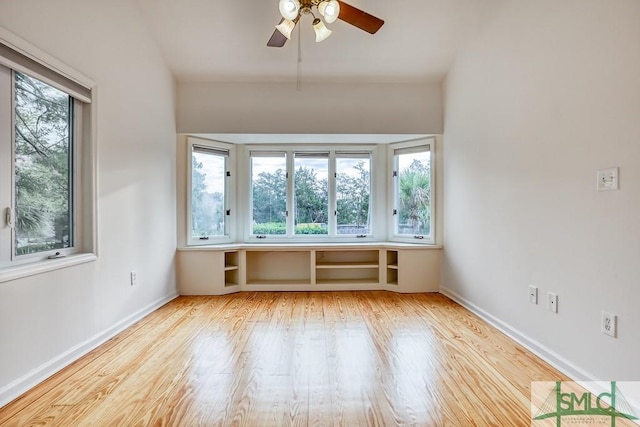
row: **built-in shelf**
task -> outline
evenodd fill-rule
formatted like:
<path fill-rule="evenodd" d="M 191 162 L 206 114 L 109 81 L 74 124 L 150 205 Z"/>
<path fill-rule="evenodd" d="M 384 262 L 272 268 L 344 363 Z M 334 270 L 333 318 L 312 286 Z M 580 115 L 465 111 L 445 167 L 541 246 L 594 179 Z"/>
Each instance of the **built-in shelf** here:
<path fill-rule="evenodd" d="M 376 285 L 378 284 L 377 280 L 364 278 L 360 279 L 340 279 L 333 278 L 329 279 L 317 279 L 316 283 L 319 285 Z"/>
<path fill-rule="evenodd" d="M 380 267 L 378 263 L 362 262 L 343 262 L 339 263 L 316 263 L 316 269 L 330 269 L 351 268 L 376 268 Z"/>
<path fill-rule="evenodd" d="M 420 247 L 416 245 L 387 243 L 376 244 L 348 244 L 340 245 L 318 244 L 256 244 L 185 248 L 179 249 L 177 263 L 179 286 L 180 293 L 184 295 L 218 295 L 245 290 L 267 290 L 272 291 L 295 290 L 305 291 L 312 290 L 384 289 L 402 292 L 438 292 L 439 286 L 441 248 Z"/>
<path fill-rule="evenodd" d="M 398 250 L 386 250 L 386 281 L 387 285 L 398 285 Z"/>
<path fill-rule="evenodd" d="M 232 286 L 237 286 L 239 283 L 239 251 L 228 251 L 224 253 L 224 260 L 225 282 L 225 287 Z"/>
<path fill-rule="evenodd" d="M 316 251 L 316 283 L 321 285 L 332 284 L 379 284 L 379 268 L 380 250 L 364 249 L 362 250 L 320 250 Z"/>
<path fill-rule="evenodd" d="M 310 270 L 311 260 L 311 252 L 307 250 L 303 251 L 292 251 L 252 250 L 246 252 L 246 283 L 251 285 L 256 284 L 311 284 L 311 274 Z"/>
<path fill-rule="evenodd" d="M 276 279 L 272 280 L 256 280 L 248 281 L 246 285 L 299 285 L 303 286 L 305 285 L 309 285 L 312 283 L 309 281 L 300 280 L 282 279 Z"/>

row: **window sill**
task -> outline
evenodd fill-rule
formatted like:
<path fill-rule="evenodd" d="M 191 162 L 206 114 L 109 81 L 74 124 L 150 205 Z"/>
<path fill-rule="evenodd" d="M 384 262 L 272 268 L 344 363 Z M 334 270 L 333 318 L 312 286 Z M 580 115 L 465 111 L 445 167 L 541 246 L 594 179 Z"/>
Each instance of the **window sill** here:
<path fill-rule="evenodd" d="M 307 249 L 360 249 L 369 247 L 372 248 L 397 249 L 433 249 L 438 250 L 443 248 L 443 245 L 407 243 L 385 241 L 354 243 L 335 243 L 319 242 L 315 243 L 277 242 L 274 241 L 261 243 L 241 243 L 217 245 L 193 246 L 178 247 L 176 251 L 214 251 L 218 250 L 267 249 L 278 249 L 282 250 L 291 249 L 298 249 L 302 250 Z"/>
<path fill-rule="evenodd" d="M 21 265 L 13 267 L 8 267 L 0 269 L 0 283 L 15 280 L 34 275 L 56 270 L 84 263 L 95 261 L 97 258 L 95 254 L 89 253 L 82 253 L 68 256 L 64 258 L 40 261 L 28 264 Z"/>

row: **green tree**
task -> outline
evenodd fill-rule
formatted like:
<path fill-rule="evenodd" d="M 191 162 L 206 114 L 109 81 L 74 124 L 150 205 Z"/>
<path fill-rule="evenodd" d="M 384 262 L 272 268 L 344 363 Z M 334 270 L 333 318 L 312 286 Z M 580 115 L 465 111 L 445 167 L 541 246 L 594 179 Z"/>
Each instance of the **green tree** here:
<path fill-rule="evenodd" d="M 212 193 L 207 192 L 206 179 L 206 174 L 202 172 L 203 164 L 197 160 L 195 156 L 192 156 L 192 193 L 191 197 L 192 227 L 192 237 L 205 237 L 224 234 L 224 195 L 218 192 Z"/>
<path fill-rule="evenodd" d="M 254 224 L 276 223 L 281 224 L 286 224 L 286 174 L 282 169 L 278 169 L 274 172 L 261 172 L 253 183 L 253 218 Z M 259 233 L 262 234 L 282 234 L 286 231 L 284 227 L 279 227 L 277 233 Z"/>
<path fill-rule="evenodd" d="M 311 223 L 327 224 L 328 220 L 328 184 L 327 179 L 318 179 L 314 169 L 301 166 L 296 170 L 295 175 L 294 183 L 296 214 L 296 224 Z"/>
<path fill-rule="evenodd" d="M 18 254 L 34 253 L 45 250 L 67 247 L 71 244 L 72 219 L 71 214 L 70 155 L 71 151 L 70 130 L 72 111 L 72 97 L 46 84 L 21 73 L 15 72 L 15 133 L 16 245 Z"/>
<path fill-rule="evenodd" d="M 353 167 L 357 172 L 356 177 L 346 173 L 338 173 L 336 189 L 337 191 L 337 221 L 339 225 L 355 225 L 358 229 L 362 226 L 368 226 L 369 222 L 370 179 L 370 173 L 365 167 L 365 161 L 360 161 Z"/>
<path fill-rule="evenodd" d="M 418 160 L 414 160 L 409 167 L 401 171 L 399 177 L 399 195 L 400 203 L 399 222 L 401 227 L 409 226 L 411 230 L 410 232 L 416 234 L 429 234 L 430 229 L 431 201 L 430 166 L 424 164 Z"/>

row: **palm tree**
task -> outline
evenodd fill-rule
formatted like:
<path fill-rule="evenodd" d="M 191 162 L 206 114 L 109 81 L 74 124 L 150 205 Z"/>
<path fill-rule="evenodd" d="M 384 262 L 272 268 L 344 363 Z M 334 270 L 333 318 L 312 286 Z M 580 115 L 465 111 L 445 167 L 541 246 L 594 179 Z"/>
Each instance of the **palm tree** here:
<path fill-rule="evenodd" d="M 430 172 L 429 168 L 424 166 L 420 161 L 414 160 L 410 166 L 400 172 L 399 198 L 400 200 L 400 225 L 408 221 L 414 234 L 428 234 L 429 230 L 430 216 L 431 187 L 430 182 Z"/>

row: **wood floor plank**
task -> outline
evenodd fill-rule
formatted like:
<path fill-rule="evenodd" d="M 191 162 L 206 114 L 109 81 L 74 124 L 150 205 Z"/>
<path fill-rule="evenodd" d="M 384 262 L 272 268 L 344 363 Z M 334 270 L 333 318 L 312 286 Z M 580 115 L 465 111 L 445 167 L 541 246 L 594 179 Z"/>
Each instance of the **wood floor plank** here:
<path fill-rule="evenodd" d="M 468 311 L 440 294 L 401 294 L 377 291 L 373 292 L 275 292 L 242 293 L 217 297 L 181 297 L 172 301 L 0 410 L 0 426 L 50 425 L 55 426 L 157 425 L 174 426 L 297 426 L 422 425 L 426 426 L 465 425 L 530 425 L 530 382 L 568 380 L 565 376 Z"/>

